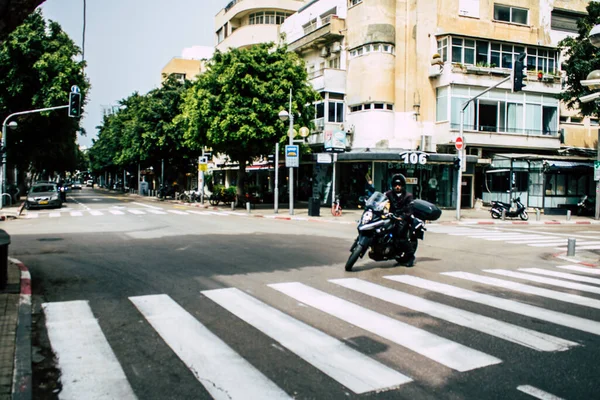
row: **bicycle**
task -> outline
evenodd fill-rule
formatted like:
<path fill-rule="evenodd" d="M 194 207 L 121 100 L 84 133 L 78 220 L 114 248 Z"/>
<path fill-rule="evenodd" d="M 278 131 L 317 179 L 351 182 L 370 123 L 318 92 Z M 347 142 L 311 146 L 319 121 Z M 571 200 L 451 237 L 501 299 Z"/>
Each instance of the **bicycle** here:
<path fill-rule="evenodd" d="M 340 205 L 340 201 L 339 197 L 337 197 L 335 202 L 332 205 L 331 212 L 334 217 L 338 217 L 342 215 L 342 208 Z"/>

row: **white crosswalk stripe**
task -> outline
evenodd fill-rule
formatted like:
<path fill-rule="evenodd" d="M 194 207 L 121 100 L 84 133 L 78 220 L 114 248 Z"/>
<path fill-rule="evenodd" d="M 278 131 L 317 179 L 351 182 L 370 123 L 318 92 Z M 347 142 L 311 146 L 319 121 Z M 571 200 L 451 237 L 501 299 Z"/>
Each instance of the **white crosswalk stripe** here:
<path fill-rule="evenodd" d="M 71 211 L 70 214 L 71 216 L 76 217 L 82 217 L 83 215 L 83 213 L 79 211 Z"/>
<path fill-rule="evenodd" d="M 61 216 L 61 213 L 59 212 L 51 212 L 50 214 L 49 212 L 49 217 L 52 218 L 56 218 Z"/>
<path fill-rule="evenodd" d="M 596 287 L 588 285 L 550 278 L 529 274 L 521 273 L 513 271 L 500 269 L 486 269 L 485 272 L 491 273 L 508 277 L 535 282 L 542 283 L 553 286 L 556 286 L 564 288 L 593 293 L 600 294 L 600 287 Z"/>
<path fill-rule="evenodd" d="M 95 210 L 90 210 L 89 213 L 93 216 L 103 216 L 104 214 L 103 212 Z"/>
<path fill-rule="evenodd" d="M 122 399 L 137 399 L 116 357 L 101 330 L 99 325 L 86 301 L 73 301 L 69 302 L 46 303 L 42 305 L 44 309 L 48 334 L 52 347 L 57 355 L 58 361 L 61 371 L 62 390 L 60 394 L 61 399 L 105 398 Z"/>
<path fill-rule="evenodd" d="M 434 317 L 476 330 L 540 351 L 563 351 L 578 344 L 573 342 L 534 331 L 470 312 L 462 310 L 405 293 L 358 279 L 353 278 L 329 280 L 334 283 L 369 295 L 394 304 L 428 314 Z"/>
<path fill-rule="evenodd" d="M 106 213 L 114 215 L 127 215 L 125 214 L 144 215 L 150 214 L 157 215 L 166 215 L 170 214 L 181 215 L 187 215 L 191 214 L 207 216 L 215 216 L 226 217 L 231 215 L 240 216 L 247 216 L 247 213 L 240 212 L 218 211 L 181 210 L 173 209 L 163 209 L 152 206 L 148 206 L 142 209 L 138 208 L 128 208 L 124 207 L 105 209 L 96 209 L 74 210 L 68 208 L 64 208 L 59 211 L 52 212 L 44 211 L 33 211 L 29 210 L 21 217 L 30 219 L 47 217 L 50 218 L 55 218 L 68 216 L 71 217 L 102 216 Z"/>
<path fill-rule="evenodd" d="M 479 275 L 465 272 L 445 272 L 441 274 L 481 283 L 512 290 L 519 292 L 536 295 L 556 300 L 589 307 L 593 308 L 600 309 L 600 300 L 593 299 L 577 295 L 570 294 L 537 287 L 509 281 Z"/>
<path fill-rule="evenodd" d="M 135 209 L 126 209 L 126 211 L 132 214 L 139 215 L 145 215 L 146 213 L 146 212 L 141 210 Z"/>
<path fill-rule="evenodd" d="M 113 209 L 109 210 L 110 213 L 114 215 L 124 215 L 125 213 L 119 210 L 114 210 Z"/>
<path fill-rule="evenodd" d="M 383 315 L 297 282 L 273 284 L 269 286 L 299 301 L 354 325 L 385 338 L 448 367 L 462 372 L 495 364 L 502 363 L 500 359 L 449 340 L 402 322 Z"/>
<path fill-rule="evenodd" d="M 180 215 L 190 215 L 187 212 L 179 210 L 166 210 L 170 213 Z"/>
<path fill-rule="evenodd" d="M 219 289 L 201 292 L 206 296 L 220 305 L 235 315 L 266 334 L 303 359 L 356 393 L 361 393 L 389 389 L 411 381 L 411 379 L 375 361 L 356 351 L 339 341 L 271 307 L 236 289 Z"/>
<path fill-rule="evenodd" d="M 168 214 L 166 212 L 159 209 L 151 208 L 147 209 L 147 211 L 152 214 L 159 215 L 164 215 Z"/>
<path fill-rule="evenodd" d="M 322 279 L 328 286 L 337 290 L 350 289 L 344 294 L 360 300 L 350 301 L 300 282 L 264 283 L 265 302 L 235 286 L 198 292 L 199 299 L 212 302 L 253 330 L 271 339 L 274 348 L 288 351 L 306 362 L 306 367 L 313 368 L 354 393 L 361 394 L 404 389 L 404 385 L 418 379 L 402 370 L 411 366 L 388 361 L 384 363 L 362 351 L 360 344 L 347 345 L 347 323 L 390 342 L 399 351 L 409 352 L 460 372 L 496 365 L 503 362 L 493 351 L 500 346 L 488 346 L 489 354 L 428 331 L 438 325 L 427 323 L 427 330 L 413 325 L 420 317 L 403 322 L 390 311 L 389 306 L 412 310 L 402 315 L 424 315 L 467 331 L 474 330 L 490 340 L 500 340 L 540 352 L 568 352 L 571 348 L 587 345 L 578 338 L 573 340 L 536 331 L 537 323 L 531 328 L 503 321 L 502 313 L 511 313 L 600 336 L 600 322 L 502 297 L 491 295 L 409 275 L 385 275 L 387 286 L 356 278 Z M 147 322 L 139 329 L 153 329 L 173 352 L 173 358 L 184 364 L 214 399 L 290 399 L 298 396 L 283 385 L 281 376 L 261 372 L 260 366 L 245 358 L 238 350 L 241 342 L 229 343 L 201 321 L 206 317 L 210 322 L 214 317 L 186 309 L 164 293 L 129 297 L 130 301 Z M 56 353 L 63 380 L 62 398 L 136 398 L 120 364 L 87 301 L 43 303 L 51 345 Z M 525 279 L 566 289 L 597 288 L 580 282 L 600 285 L 600 280 L 583 274 L 597 275 L 600 271 L 572 265 L 556 266 L 582 275 L 539 268 L 522 268 L 517 271 L 496 269 L 483 271 L 518 279 Z M 453 277 L 527 294 L 600 309 L 600 300 L 460 271 L 440 273 L 439 278 Z M 489 307 L 498 315 L 482 314 L 428 299 L 428 294 L 411 294 L 405 291 L 408 286 Z M 306 322 L 323 313 L 341 320 L 340 324 L 327 324 L 327 334 Z M 552 394 L 524 383 L 517 390 L 544 399 L 552 399 Z M 301 307 L 302 321 L 291 315 L 287 307 Z M 282 305 L 276 298 L 284 295 L 299 302 Z M 106 329 L 115 329 L 107 322 Z M 368 308 L 358 302 L 369 303 Z"/>
<path fill-rule="evenodd" d="M 558 268 L 575 271 L 593 275 L 600 275 L 600 269 L 594 269 L 589 267 L 585 267 L 573 265 L 566 265 L 562 266 L 557 266 L 557 269 Z"/>
<path fill-rule="evenodd" d="M 129 298 L 133 303 L 176 354 L 195 374 L 197 378 L 215 399 L 292 399 L 288 395 L 183 309 L 169 297 L 165 295 L 154 295 L 134 297 Z"/>

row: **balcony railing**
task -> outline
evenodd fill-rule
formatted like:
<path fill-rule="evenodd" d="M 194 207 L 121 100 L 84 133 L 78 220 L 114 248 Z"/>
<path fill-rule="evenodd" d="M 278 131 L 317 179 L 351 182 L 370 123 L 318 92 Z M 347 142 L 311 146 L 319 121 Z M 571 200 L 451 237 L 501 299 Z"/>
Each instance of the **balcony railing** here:
<path fill-rule="evenodd" d="M 501 132 L 499 127 L 495 126 L 464 124 L 462 130 L 469 131 L 490 132 L 500 134 L 498 135 L 507 134 L 517 134 L 531 136 L 538 136 L 559 137 L 559 131 L 547 130 L 532 129 L 518 128 L 502 128 L 503 130 Z M 451 123 L 451 130 L 460 130 L 460 123 Z"/>
<path fill-rule="evenodd" d="M 320 118 L 313 120 L 313 122 L 315 126 L 315 132 L 320 132 L 324 130 L 325 124 L 325 118 L 323 117 L 324 118 Z"/>

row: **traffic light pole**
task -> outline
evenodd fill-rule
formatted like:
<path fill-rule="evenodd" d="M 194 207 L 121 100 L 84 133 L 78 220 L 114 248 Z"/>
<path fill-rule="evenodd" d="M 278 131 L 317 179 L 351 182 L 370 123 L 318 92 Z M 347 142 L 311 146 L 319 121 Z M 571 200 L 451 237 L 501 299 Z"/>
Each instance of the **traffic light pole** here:
<path fill-rule="evenodd" d="M 460 161 L 460 167 L 457 172 L 456 193 L 456 220 L 460 221 L 460 216 L 462 189 L 462 174 L 463 162 L 466 163 L 466 143 L 463 136 L 464 128 L 464 113 L 469 104 L 486 93 L 496 88 L 506 82 L 513 79 L 512 75 L 491 86 L 486 89 L 477 95 L 464 102 L 461 107 L 460 114 L 460 125 L 459 136 L 464 142 L 462 150 L 457 150 L 457 156 Z M 462 157 L 464 153 L 465 157 Z"/>
<path fill-rule="evenodd" d="M 13 113 L 7 116 L 4 121 L 2 125 L 2 137 L 1 146 L 3 150 L 2 155 L 2 167 L 1 182 L 2 198 L 6 190 L 6 176 L 7 178 L 6 163 L 7 155 L 6 148 L 7 140 L 6 142 L 7 128 L 7 124 L 10 118 L 16 116 L 34 113 L 38 113 L 46 111 L 50 111 L 59 109 L 68 108 L 69 104 L 66 105 L 46 108 L 39 109 L 29 110 Z M 0 209 L 2 209 L 4 203 L 3 198 L 0 201 Z"/>

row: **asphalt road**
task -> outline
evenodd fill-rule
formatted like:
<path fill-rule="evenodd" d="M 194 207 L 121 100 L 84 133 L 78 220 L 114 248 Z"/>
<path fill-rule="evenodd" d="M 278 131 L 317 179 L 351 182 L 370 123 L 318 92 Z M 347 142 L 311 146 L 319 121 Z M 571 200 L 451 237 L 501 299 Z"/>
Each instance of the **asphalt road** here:
<path fill-rule="evenodd" d="M 404 399 L 521 399 L 541 398 L 596 399 L 599 388 L 596 361 L 600 355 L 600 276 L 556 267 L 569 264 L 552 257 L 573 235 L 592 248 L 600 233 L 592 226 L 469 227 L 432 225 L 418 251 L 416 268 L 408 269 L 391 263 L 360 260 L 351 274 L 343 270 L 356 229 L 351 225 L 265 219 L 135 199 L 86 188 L 72 194 L 62 210 L 34 211 L 4 226 L 12 238 L 10 255 L 25 263 L 31 272 L 34 292 L 36 351 L 47 357 L 51 346 L 62 374 L 60 398 L 137 398 L 141 399 L 266 398 L 332 399 L 351 398 Z M 541 273 L 575 274 L 585 278 L 581 281 Z"/>

